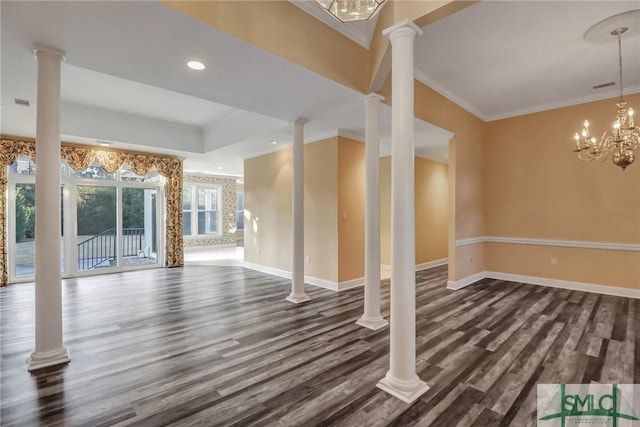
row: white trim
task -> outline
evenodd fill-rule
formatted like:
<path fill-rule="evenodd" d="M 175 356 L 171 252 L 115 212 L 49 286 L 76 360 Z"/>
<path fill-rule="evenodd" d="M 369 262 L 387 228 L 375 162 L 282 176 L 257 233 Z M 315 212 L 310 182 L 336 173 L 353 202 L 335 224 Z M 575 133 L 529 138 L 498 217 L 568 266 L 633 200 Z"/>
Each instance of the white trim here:
<path fill-rule="evenodd" d="M 486 277 L 495 279 L 526 283 L 536 285 L 572 290 L 624 297 L 640 299 L 640 289 L 633 289 L 587 283 L 529 276 L 506 273 L 486 271 Z"/>
<path fill-rule="evenodd" d="M 305 284 L 311 285 L 334 291 L 338 291 L 358 286 L 357 282 L 364 279 L 356 279 L 353 281 L 341 282 L 341 283 L 306 275 L 304 277 Z M 243 265 L 246 268 L 258 271 L 290 280 L 292 276 L 290 271 L 283 270 L 267 266 L 251 263 L 244 260 Z"/>
<path fill-rule="evenodd" d="M 464 239 L 456 240 L 456 247 L 458 247 L 472 245 L 480 243 L 485 243 L 486 239 L 486 237 L 474 237 L 472 238 L 468 238 Z"/>
<path fill-rule="evenodd" d="M 354 279 L 350 280 L 341 282 L 338 283 L 338 291 L 342 291 L 348 289 L 364 286 L 364 277 Z"/>
<path fill-rule="evenodd" d="M 448 281 L 446 288 L 452 290 L 458 290 L 468 286 L 476 282 L 485 278 L 486 276 L 486 272 L 480 272 L 469 276 L 468 276 L 463 279 L 456 281 Z"/>
<path fill-rule="evenodd" d="M 338 292 L 350 289 L 364 286 L 364 277 L 341 282 L 336 282 L 307 275 L 304 276 L 305 284 L 311 285 Z M 291 272 L 288 271 L 244 261 L 242 265 L 246 268 L 258 271 L 287 279 L 291 279 Z M 415 270 L 417 271 L 442 265 L 447 264 L 449 258 L 444 258 L 416 265 Z M 385 278 L 385 272 L 390 272 L 390 266 L 386 265 L 381 265 L 381 279 L 389 278 L 388 273 Z"/>
<path fill-rule="evenodd" d="M 381 267 L 381 280 L 389 279 L 391 275 L 391 266 L 389 265 L 382 264 Z"/>
<path fill-rule="evenodd" d="M 496 114 L 488 115 L 482 112 L 473 105 L 452 92 L 441 84 L 422 71 L 416 68 L 414 72 L 415 79 L 427 86 L 485 122 L 489 122 L 509 118 L 577 105 L 613 98 L 619 96 L 619 89 L 614 89 L 571 99 L 547 103 Z M 631 95 L 640 92 L 640 85 L 624 88 L 623 95 Z"/>
<path fill-rule="evenodd" d="M 339 291 L 339 287 L 337 282 L 332 281 L 311 276 L 305 275 L 304 278 L 305 283 L 322 288 L 334 291 Z"/>
<path fill-rule="evenodd" d="M 539 239 L 518 238 L 498 237 L 486 237 L 484 241 L 491 243 L 523 244 L 528 245 L 565 247 L 578 248 L 611 250 L 640 252 L 640 245 L 599 242 L 570 241 Z"/>
<path fill-rule="evenodd" d="M 457 281 L 449 281 L 446 289 L 457 290 L 473 284 L 485 278 L 517 282 L 534 285 L 586 292 L 631 298 L 640 299 L 640 289 L 634 289 L 579 282 L 522 275 L 489 271 L 483 271 Z"/>
<path fill-rule="evenodd" d="M 242 265 L 245 268 L 257 271 L 287 279 L 291 279 L 291 272 L 284 270 L 279 269 L 258 264 L 251 263 L 246 261 L 244 261 Z"/>
<path fill-rule="evenodd" d="M 532 107 L 528 107 L 504 113 L 491 115 L 482 119 L 486 122 L 494 121 L 514 117 L 551 110 L 566 107 L 602 100 L 607 99 L 614 98 L 619 96 L 619 88 L 607 91 L 580 97 L 538 105 Z M 640 92 L 640 86 L 634 86 L 623 89 L 624 95 L 631 95 Z"/>
<path fill-rule="evenodd" d="M 471 245 L 479 243 L 493 243 L 516 244 L 543 246 L 565 247 L 572 248 L 594 249 L 623 251 L 640 252 L 640 245 L 634 244 L 609 243 L 605 242 L 568 241 L 561 240 L 543 239 L 520 238 L 487 236 L 485 237 L 478 237 L 456 240 L 456 247 Z"/>
<path fill-rule="evenodd" d="M 416 68 L 414 72 L 415 79 L 451 101 L 459 106 L 468 112 L 486 122 L 488 121 L 488 117 L 477 108 L 449 90 L 422 71 Z"/>
<path fill-rule="evenodd" d="M 427 269 L 447 264 L 448 262 L 448 258 L 441 258 L 443 259 L 439 259 L 419 264 L 416 265 L 415 268 L 416 271 Z"/>

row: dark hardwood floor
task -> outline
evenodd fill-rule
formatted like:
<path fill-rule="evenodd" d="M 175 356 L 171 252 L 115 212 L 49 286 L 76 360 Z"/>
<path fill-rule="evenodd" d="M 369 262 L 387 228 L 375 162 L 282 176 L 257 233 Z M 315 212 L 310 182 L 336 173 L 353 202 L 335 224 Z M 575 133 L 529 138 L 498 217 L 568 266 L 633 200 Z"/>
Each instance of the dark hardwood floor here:
<path fill-rule="evenodd" d="M 596 382 L 640 383 L 640 300 L 621 298 L 491 280 L 457 291 L 445 290 L 446 266 L 417 273 L 417 371 L 432 388 L 411 406 L 374 387 L 388 369 L 388 328 L 374 332 L 354 324 L 363 311 L 362 288 L 337 293 L 307 286 L 312 301 L 296 307 L 284 300 L 291 288 L 287 280 L 238 267 L 191 266 L 179 269 L 159 269 L 66 280 L 63 286 L 65 342 L 72 356 L 69 366 L 28 374 L 25 362 L 34 346 L 33 329 L 34 316 L 33 284 L 19 284 L 0 289 L 1 343 L 1 426 L 46 425 L 179 425 L 384 426 L 452 426 L 535 425 L 536 389 L 537 383 L 569 383 Z M 388 318 L 389 281 L 383 282 L 383 315 Z"/>

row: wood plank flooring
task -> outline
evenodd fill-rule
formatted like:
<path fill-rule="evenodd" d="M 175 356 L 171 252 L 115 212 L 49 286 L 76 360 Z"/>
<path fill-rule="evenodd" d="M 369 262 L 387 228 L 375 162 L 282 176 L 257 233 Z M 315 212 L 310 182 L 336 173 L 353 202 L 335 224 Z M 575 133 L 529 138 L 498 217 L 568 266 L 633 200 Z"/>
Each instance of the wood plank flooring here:
<path fill-rule="evenodd" d="M 374 387 L 388 369 L 388 328 L 374 332 L 355 325 L 364 308 L 362 288 L 338 293 L 306 286 L 312 301 L 296 307 L 284 300 L 290 290 L 289 281 L 238 267 L 191 266 L 179 269 L 159 269 L 66 280 L 63 286 L 65 342 L 73 359 L 68 366 L 29 374 L 25 362 L 33 348 L 33 284 L 19 284 L 0 289 L 1 351 L 0 425 L 5 426 L 45 425 L 94 426 L 118 425 L 287 426 L 535 426 L 536 384 L 597 382 L 640 383 L 640 301 L 494 280 L 488 280 L 459 291 L 445 290 L 446 266 L 417 273 L 417 372 L 432 388 L 411 406 Z M 389 281 L 383 281 L 383 315 L 388 318 Z"/>

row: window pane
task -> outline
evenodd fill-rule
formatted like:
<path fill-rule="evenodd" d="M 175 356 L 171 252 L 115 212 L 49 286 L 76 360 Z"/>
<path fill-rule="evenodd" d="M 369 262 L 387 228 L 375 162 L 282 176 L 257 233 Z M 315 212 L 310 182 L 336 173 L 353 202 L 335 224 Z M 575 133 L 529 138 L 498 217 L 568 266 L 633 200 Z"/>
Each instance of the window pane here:
<path fill-rule="evenodd" d="M 191 212 L 189 211 L 183 211 L 183 236 L 187 236 L 192 234 L 191 223 Z"/>
<path fill-rule="evenodd" d="M 239 230 L 243 230 L 244 228 L 244 215 L 243 211 L 238 211 L 237 216 L 237 220 L 236 229 Z"/>
<path fill-rule="evenodd" d="M 10 167 L 9 173 L 13 175 L 35 175 L 36 167 L 35 163 L 31 161 L 28 158 L 24 157 L 23 158 L 17 159 Z"/>
<path fill-rule="evenodd" d="M 244 195 L 241 193 L 237 193 L 237 214 L 236 229 L 239 230 L 243 230 L 244 228 Z"/>
<path fill-rule="evenodd" d="M 188 186 L 184 186 L 186 187 L 183 187 L 183 210 L 191 210 L 192 198 L 192 187 Z"/>
<path fill-rule="evenodd" d="M 198 210 L 203 211 L 217 210 L 217 189 L 208 189 L 198 189 Z"/>
<path fill-rule="evenodd" d="M 198 212 L 198 235 L 211 234 L 217 234 L 217 212 L 209 211 L 205 211 L 203 212 Z"/>
<path fill-rule="evenodd" d="M 100 179 L 111 180 L 115 180 L 115 174 L 110 174 L 101 166 L 97 164 L 94 164 L 82 171 L 76 171 L 71 168 L 71 175 L 75 177 L 81 178 Z"/>
<path fill-rule="evenodd" d="M 160 174 L 156 171 L 150 171 L 144 176 L 137 175 L 128 165 L 124 165 L 120 171 L 120 177 L 121 181 L 132 182 L 159 182 Z"/>

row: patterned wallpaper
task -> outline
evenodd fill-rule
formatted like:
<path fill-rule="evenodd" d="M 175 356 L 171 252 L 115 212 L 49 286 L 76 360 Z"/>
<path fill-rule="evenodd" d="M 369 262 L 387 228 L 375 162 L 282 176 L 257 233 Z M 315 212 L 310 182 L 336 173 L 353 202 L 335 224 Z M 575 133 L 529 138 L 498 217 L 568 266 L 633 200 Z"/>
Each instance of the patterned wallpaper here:
<path fill-rule="evenodd" d="M 229 229 L 235 229 L 236 225 L 236 178 L 223 178 L 214 176 L 185 174 L 183 180 L 183 185 L 194 184 L 207 184 L 220 185 L 222 190 L 222 235 L 218 237 L 194 237 L 184 238 L 183 242 L 184 247 L 199 247 L 206 246 L 236 244 L 236 237 L 235 233 L 231 233 Z"/>

